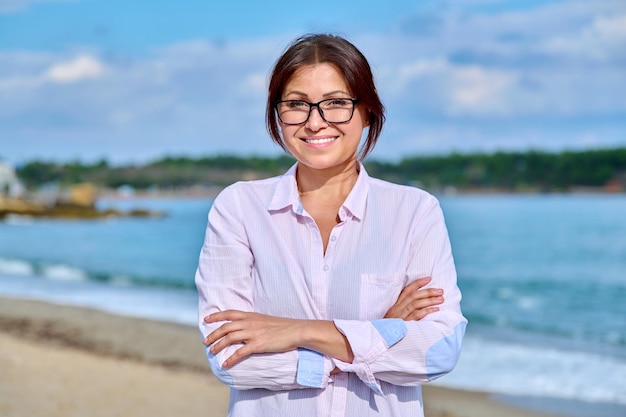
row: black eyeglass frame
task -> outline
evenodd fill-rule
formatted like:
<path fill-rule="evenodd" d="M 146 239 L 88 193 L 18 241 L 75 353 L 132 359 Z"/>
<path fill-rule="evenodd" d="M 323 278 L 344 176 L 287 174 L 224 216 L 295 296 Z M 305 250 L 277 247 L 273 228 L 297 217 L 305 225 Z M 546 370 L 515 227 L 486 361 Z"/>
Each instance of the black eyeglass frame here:
<path fill-rule="evenodd" d="M 308 102 L 304 100 L 282 100 L 274 102 L 274 108 L 279 119 L 281 123 L 292 126 L 299 125 L 306 123 L 309 119 L 313 108 L 317 107 L 319 113 L 322 119 L 326 122 L 332 124 L 339 124 L 348 123 L 353 117 L 356 105 L 360 100 L 357 98 L 336 97 L 332 98 L 325 99 L 315 103 Z M 335 100 L 339 100 L 347 100 L 352 102 L 352 108 L 350 116 L 347 120 L 339 122 L 334 122 L 330 121 L 325 118 L 323 110 L 319 105 L 325 102 Z M 284 122 L 278 110 L 278 106 L 282 103 L 287 103 L 289 102 L 300 102 L 305 103 L 309 106 L 309 110 L 307 116 L 305 120 L 299 123 L 290 123 Z"/>

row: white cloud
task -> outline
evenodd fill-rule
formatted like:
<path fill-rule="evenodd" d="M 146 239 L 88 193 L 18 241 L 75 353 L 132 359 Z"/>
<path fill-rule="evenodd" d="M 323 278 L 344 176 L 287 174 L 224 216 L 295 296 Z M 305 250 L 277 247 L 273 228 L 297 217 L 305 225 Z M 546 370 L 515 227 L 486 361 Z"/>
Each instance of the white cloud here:
<path fill-rule="evenodd" d="M 53 82 L 62 83 L 69 83 L 76 82 L 87 79 L 99 78 L 105 74 L 105 66 L 97 58 L 87 55 L 80 55 L 69 61 L 59 63 L 54 65 L 45 72 L 44 78 Z"/>
<path fill-rule="evenodd" d="M 506 96 L 509 89 L 513 86 L 516 81 L 516 75 L 505 71 L 489 70 L 476 66 L 453 69 L 451 80 L 452 86 L 451 96 L 453 100 L 451 110 L 454 113 L 469 113 L 497 115 L 500 114 L 509 114 L 511 109 L 507 104 Z"/>
<path fill-rule="evenodd" d="M 608 61 L 616 59 L 623 62 L 626 61 L 626 14 L 614 16 L 600 16 L 596 17 L 587 25 L 580 29 L 580 31 L 568 36 L 561 36 L 550 39 L 544 46 L 547 51 L 553 54 L 595 61 Z"/>
<path fill-rule="evenodd" d="M 408 63 L 399 67 L 397 73 L 397 80 L 400 88 L 404 88 L 406 84 L 412 80 L 449 70 L 449 63 L 443 58 L 437 58 L 435 59 L 420 59 L 414 62 Z"/>
<path fill-rule="evenodd" d="M 48 83 L 65 84 L 100 78 L 106 74 L 107 70 L 105 65 L 97 58 L 86 54 L 82 54 L 69 59 L 59 60 L 42 53 L 39 58 L 31 54 L 16 53 L 13 61 L 9 53 L 0 57 L 0 64 L 15 61 L 13 65 L 14 71 L 5 76 L 0 76 L 0 90 L 6 93 L 13 92 L 20 94 L 26 91 L 32 92 Z"/>
<path fill-rule="evenodd" d="M 419 59 L 401 66 L 394 72 L 389 70 L 386 75 L 393 92 L 397 96 L 401 96 L 411 91 L 428 91 L 429 100 L 438 97 L 433 101 L 440 111 L 449 115 L 457 115 L 492 116 L 509 115 L 513 109 L 507 99 L 507 93 L 514 88 L 518 77 L 513 71 L 491 69 L 475 65 L 455 65 L 443 58 Z M 405 102 L 409 103 L 413 98 L 406 97 Z"/>

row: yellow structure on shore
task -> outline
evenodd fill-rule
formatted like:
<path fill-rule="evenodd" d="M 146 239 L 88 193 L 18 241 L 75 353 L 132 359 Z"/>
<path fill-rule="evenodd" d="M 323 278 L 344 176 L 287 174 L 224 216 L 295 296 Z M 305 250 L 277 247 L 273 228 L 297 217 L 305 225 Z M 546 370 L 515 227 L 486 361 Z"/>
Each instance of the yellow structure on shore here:
<path fill-rule="evenodd" d="M 86 183 L 72 185 L 62 192 L 58 192 L 50 199 L 43 199 L 35 197 L 28 198 L 25 191 L 12 166 L 0 161 L 0 220 L 10 216 L 21 216 L 55 218 L 90 219 L 113 217 L 162 217 L 163 213 L 139 209 L 124 212 L 113 209 L 99 210 L 96 206 L 98 190 L 94 184 Z"/>

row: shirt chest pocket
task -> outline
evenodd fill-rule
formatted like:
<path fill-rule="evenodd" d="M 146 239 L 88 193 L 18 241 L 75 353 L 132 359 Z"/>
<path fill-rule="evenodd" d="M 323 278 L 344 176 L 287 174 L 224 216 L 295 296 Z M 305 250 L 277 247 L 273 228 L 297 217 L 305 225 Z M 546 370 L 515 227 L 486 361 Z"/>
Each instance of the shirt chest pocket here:
<path fill-rule="evenodd" d="M 360 301 L 360 310 L 359 319 L 364 320 L 382 319 L 390 307 L 396 302 L 401 291 L 404 287 L 406 283 L 406 273 L 392 273 L 390 274 L 361 274 Z"/>

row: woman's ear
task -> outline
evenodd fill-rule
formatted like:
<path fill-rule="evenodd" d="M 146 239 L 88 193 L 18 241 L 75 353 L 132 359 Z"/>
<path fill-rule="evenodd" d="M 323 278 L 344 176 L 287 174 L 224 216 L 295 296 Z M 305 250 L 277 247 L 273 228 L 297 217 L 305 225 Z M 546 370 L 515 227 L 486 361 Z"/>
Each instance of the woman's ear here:
<path fill-rule="evenodd" d="M 363 112 L 362 114 L 363 128 L 369 127 L 371 123 L 372 115 L 372 114 L 369 110 L 365 110 L 363 115 Z"/>

